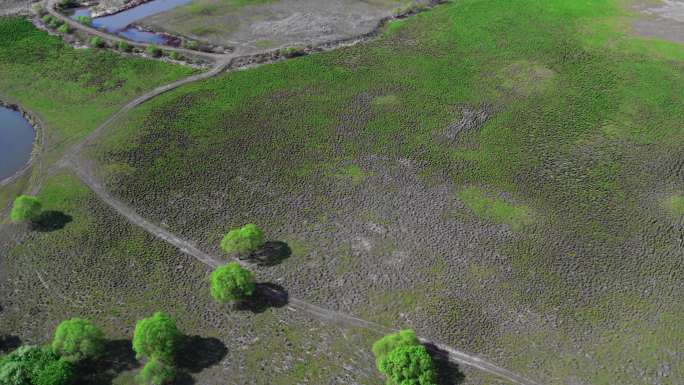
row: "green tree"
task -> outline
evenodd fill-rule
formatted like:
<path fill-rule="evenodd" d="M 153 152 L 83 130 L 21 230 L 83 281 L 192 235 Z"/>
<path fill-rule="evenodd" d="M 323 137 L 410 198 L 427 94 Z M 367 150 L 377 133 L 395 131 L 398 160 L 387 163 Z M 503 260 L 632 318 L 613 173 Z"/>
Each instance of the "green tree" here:
<path fill-rule="evenodd" d="M 176 373 L 174 368 L 164 363 L 156 358 L 153 358 L 147 362 L 136 377 L 137 382 L 142 385 L 161 385 L 169 383 L 174 379 Z"/>
<path fill-rule="evenodd" d="M 15 199 L 10 216 L 12 221 L 16 222 L 20 222 L 29 220 L 34 221 L 38 220 L 42 210 L 42 205 L 39 199 L 35 197 L 27 195 L 21 195 Z"/>
<path fill-rule="evenodd" d="M 137 359 L 145 358 L 150 359 L 155 358 L 168 365 L 172 365 L 174 361 L 174 356 L 181 339 L 181 334 L 177 328 L 174 320 L 164 313 L 156 312 L 153 316 L 139 320 L 136 324 L 132 343 Z"/>
<path fill-rule="evenodd" d="M 90 39 L 89 44 L 93 47 L 97 48 L 101 48 L 104 47 L 105 43 L 103 39 L 98 36 L 95 36 Z"/>
<path fill-rule="evenodd" d="M 0 359 L 0 384 L 5 385 L 67 385 L 73 381 L 75 374 L 72 366 L 67 362 L 62 360 L 55 354 L 51 350 L 34 346 L 22 346 L 6 356 Z"/>
<path fill-rule="evenodd" d="M 82 24 L 88 26 L 92 26 L 92 18 L 88 16 L 82 15 L 76 17 L 76 21 L 77 21 Z"/>
<path fill-rule="evenodd" d="M 381 373 L 385 374 L 387 385 L 434 385 L 436 376 L 434 365 L 432 359 L 423 345 L 415 345 L 411 346 L 401 346 L 394 349 L 387 354 L 386 358 L 379 369 Z"/>
<path fill-rule="evenodd" d="M 70 26 L 66 23 L 63 23 L 57 30 L 57 31 L 64 34 L 68 34 L 72 31 Z"/>
<path fill-rule="evenodd" d="M 241 228 L 231 230 L 225 235 L 220 244 L 223 250 L 228 253 L 232 253 L 247 254 L 257 250 L 264 245 L 264 239 L 262 231 L 255 224 L 247 224 Z"/>
<path fill-rule="evenodd" d="M 376 365 L 379 370 L 383 364 L 382 364 L 390 352 L 399 347 L 412 346 L 421 345 L 413 330 L 406 329 L 398 332 L 386 335 L 372 345 L 372 350 L 376 359 Z"/>
<path fill-rule="evenodd" d="M 132 48 L 131 45 L 124 41 L 119 41 L 118 44 L 118 49 L 123 52 L 127 52 L 131 51 Z"/>
<path fill-rule="evenodd" d="M 156 46 L 154 45 L 151 45 L 147 46 L 146 50 L 148 54 L 154 57 L 160 57 L 162 54 L 162 50 Z"/>
<path fill-rule="evenodd" d="M 104 333 L 97 327 L 87 320 L 79 318 L 74 318 L 61 322 L 57 328 L 55 334 L 52 344 L 52 350 L 55 354 L 59 355 L 65 360 L 69 362 L 78 362 L 87 359 L 91 359 L 99 357 L 104 350 L 105 342 Z"/>
<path fill-rule="evenodd" d="M 217 301 L 222 302 L 227 302 L 241 300 L 245 299 L 253 295 L 256 288 L 254 274 L 248 270 L 244 269 L 236 262 L 231 262 L 214 270 L 210 277 L 210 288 L 212 297 Z"/>

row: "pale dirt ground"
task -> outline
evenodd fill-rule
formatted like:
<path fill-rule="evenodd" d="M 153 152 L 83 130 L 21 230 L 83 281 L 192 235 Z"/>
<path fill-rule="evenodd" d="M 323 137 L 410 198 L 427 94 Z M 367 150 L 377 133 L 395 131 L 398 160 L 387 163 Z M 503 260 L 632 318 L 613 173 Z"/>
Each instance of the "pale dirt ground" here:
<path fill-rule="evenodd" d="M 216 0 L 197 0 L 188 5 L 144 19 L 141 24 L 148 28 L 182 35 L 218 46 L 232 47 L 236 54 L 252 54 L 268 50 L 293 46 L 317 45 L 328 42 L 348 39 L 368 33 L 376 29 L 382 19 L 392 16 L 397 8 L 412 3 L 421 4 L 430 2 L 426 0 L 407 1 L 403 0 L 280 0 L 258 5 L 235 7 Z"/>
<path fill-rule="evenodd" d="M 643 2 L 636 5 L 635 8 L 646 16 L 633 22 L 633 27 L 636 32 L 645 36 L 656 37 L 676 42 L 684 43 L 684 0 L 664 0 L 659 3 L 647 2 Z"/>

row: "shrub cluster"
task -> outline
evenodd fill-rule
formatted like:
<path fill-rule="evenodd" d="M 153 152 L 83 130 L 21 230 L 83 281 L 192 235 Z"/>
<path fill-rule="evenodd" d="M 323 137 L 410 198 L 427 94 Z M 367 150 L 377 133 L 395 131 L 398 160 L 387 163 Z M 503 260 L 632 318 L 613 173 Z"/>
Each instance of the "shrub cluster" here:
<path fill-rule="evenodd" d="M 379 371 L 385 375 L 387 385 L 434 385 L 436 380 L 436 374 L 434 364 L 425 347 L 418 340 L 413 330 L 403 330 L 399 332 L 387 335 L 374 343 L 372 350 L 376 359 L 376 365 Z"/>
<path fill-rule="evenodd" d="M 66 385 L 73 382 L 77 374 L 75 369 L 76 365 L 86 360 L 98 358 L 104 350 L 105 339 L 102 331 L 86 320 L 74 318 L 63 322 L 56 329 L 54 338 L 50 346 L 22 346 L 0 359 L 0 384 L 5 385 Z"/>
<path fill-rule="evenodd" d="M 147 46 L 146 50 L 148 54 L 154 57 L 160 57 L 162 54 L 162 50 L 158 47 L 154 45 L 151 45 Z"/>

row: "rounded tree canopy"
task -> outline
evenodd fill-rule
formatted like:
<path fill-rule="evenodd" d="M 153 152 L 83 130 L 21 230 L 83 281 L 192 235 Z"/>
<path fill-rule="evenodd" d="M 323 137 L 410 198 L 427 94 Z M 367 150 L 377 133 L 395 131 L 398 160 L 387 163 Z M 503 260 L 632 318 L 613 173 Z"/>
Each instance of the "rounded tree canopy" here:
<path fill-rule="evenodd" d="M 412 346 L 421 345 L 413 330 L 406 329 L 398 332 L 386 335 L 373 344 L 372 350 L 376 358 L 376 365 L 379 370 L 387 356 L 390 352 L 399 347 Z"/>
<path fill-rule="evenodd" d="M 236 262 L 231 262 L 214 270 L 210 277 L 210 288 L 212 297 L 217 301 L 222 302 L 227 302 L 241 300 L 251 296 L 254 292 L 256 287 L 254 275 L 252 272 L 243 268 Z"/>
<path fill-rule="evenodd" d="M 394 349 L 388 353 L 379 370 L 387 377 L 388 384 L 399 385 L 435 385 L 436 374 L 432 359 L 423 345 L 415 345 L 411 346 L 401 346 Z"/>
<path fill-rule="evenodd" d="M 136 324 L 132 344 L 135 352 L 138 359 L 145 357 L 149 359 L 155 358 L 169 365 L 173 365 L 175 353 L 181 338 L 181 334 L 177 328 L 174 320 L 164 313 L 156 312 L 153 316 L 139 320 Z"/>
<path fill-rule="evenodd" d="M 97 327 L 87 320 L 79 318 L 72 318 L 72 319 L 64 321 L 57 327 L 52 344 L 52 351 L 68 362 L 78 362 L 83 360 L 96 358 L 101 355 L 104 350 L 105 340 L 104 333 Z"/>
<path fill-rule="evenodd" d="M 230 253 L 248 254 L 258 249 L 264 245 L 263 233 L 255 224 L 248 224 L 239 229 L 234 229 L 228 232 L 221 241 L 221 247 L 225 252 Z"/>
<path fill-rule="evenodd" d="M 42 205 L 39 199 L 35 197 L 27 195 L 21 195 L 15 199 L 10 216 L 12 221 L 19 222 L 30 220 L 34 221 L 37 220 L 41 213 Z"/>
<path fill-rule="evenodd" d="M 165 364 L 156 358 L 151 358 L 144 366 L 136 378 L 138 383 L 144 385 L 161 385 L 169 383 L 174 379 L 176 373 L 173 367 Z"/>

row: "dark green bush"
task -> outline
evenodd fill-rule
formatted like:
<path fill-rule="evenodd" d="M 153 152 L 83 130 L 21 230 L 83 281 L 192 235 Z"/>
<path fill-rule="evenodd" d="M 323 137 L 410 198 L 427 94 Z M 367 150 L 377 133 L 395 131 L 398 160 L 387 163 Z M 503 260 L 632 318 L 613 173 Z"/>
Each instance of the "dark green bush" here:
<path fill-rule="evenodd" d="M 75 374 L 72 366 L 67 362 L 62 360 L 56 355 L 48 349 L 35 346 L 22 346 L 6 356 L 0 359 L 0 384 L 5 385 L 68 385 L 73 381 Z"/>
<path fill-rule="evenodd" d="M 129 52 L 132 50 L 132 46 L 126 42 L 124 41 L 119 41 L 117 45 L 119 50 L 123 52 Z"/>
<path fill-rule="evenodd" d="M 146 50 L 148 54 L 154 57 L 160 57 L 162 54 L 162 50 L 158 47 L 154 45 L 151 45 L 147 46 Z"/>
<path fill-rule="evenodd" d="M 82 15 L 76 17 L 76 21 L 77 21 L 82 24 L 88 26 L 92 26 L 92 18 L 87 16 Z"/>
<path fill-rule="evenodd" d="M 66 23 L 63 23 L 57 30 L 57 31 L 64 34 L 68 34 L 72 31 L 70 26 Z"/>
<path fill-rule="evenodd" d="M 97 36 L 95 36 L 90 39 L 89 44 L 92 47 L 97 48 L 101 48 L 105 46 L 105 43 L 103 39 Z"/>
<path fill-rule="evenodd" d="M 183 59 L 183 57 L 180 53 L 175 51 L 171 51 L 169 55 L 170 58 L 174 60 L 179 60 Z"/>

